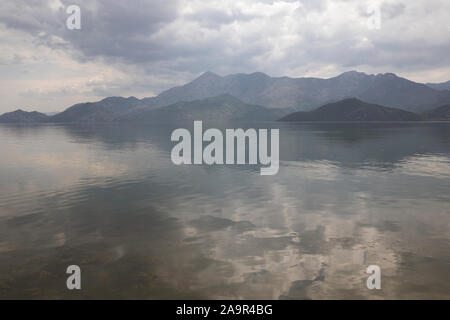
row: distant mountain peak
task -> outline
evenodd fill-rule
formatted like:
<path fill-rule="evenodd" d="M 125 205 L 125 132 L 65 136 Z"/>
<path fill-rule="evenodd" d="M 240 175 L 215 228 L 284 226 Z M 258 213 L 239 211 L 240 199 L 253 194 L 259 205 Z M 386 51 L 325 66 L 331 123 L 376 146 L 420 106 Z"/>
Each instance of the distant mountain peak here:
<path fill-rule="evenodd" d="M 420 116 L 414 113 L 402 110 L 369 103 L 363 101 L 355 98 L 350 98 L 343 100 L 327 104 L 326 104 L 312 111 L 306 112 L 295 112 L 283 117 L 280 121 L 294 122 L 309 121 L 323 121 L 327 122 L 344 121 L 417 121 L 422 120 Z"/>
<path fill-rule="evenodd" d="M 387 78 L 399 78 L 396 74 L 392 73 L 380 73 L 376 75 L 378 76 L 376 77 Z"/>
<path fill-rule="evenodd" d="M 39 114 L 39 112 L 35 111 L 25 111 L 21 109 L 18 109 L 16 110 L 8 113 L 12 115 L 17 114 Z"/>
<path fill-rule="evenodd" d="M 250 74 L 249 75 L 249 76 L 254 77 L 269 77 L 266 73 L 260 72 L 254 72 Z"/>
<path fill-rule="evenodd" d="M 367 74 L 363 72 L 355 71 L 357 70 L 350 70 L 352 71 L 348 71 L 341 74 L 339 76 L 367 76 Z"/>
<path fill-rule="evenodd" d="M 357 98 L 353 97 L 348 97 L 350 98 L 346 98 L 338 102 L 345 103 L 365 103 L 365 102 Z"/>
<path fill-rule="evenodd" d="M 202 79 L 215 78 L 221 78 L 220 76 L 215 73 L 210 71 L 205 71 L 207 72 L 202 73 L 196 80 Z"/>
<path fill-rule="evenodd" d="M 102 102 L 117 102 L 127 100 L 139 100 L 136 97 L 132 96 L 131 96 L 127 98 L 119 96 L 110 96 L 112 97 L 107 97 L 99 101 Z"/>
<path fill-rule="evenodd" d="M 42 122 L 48 119 L 48 116 L 45 115 L 36 111 L 27 112 L 22 110 L 23 109 L 19 109 L 14 111 L 6 113 L 0 116 L 0 123 L 35 123 Z"/>

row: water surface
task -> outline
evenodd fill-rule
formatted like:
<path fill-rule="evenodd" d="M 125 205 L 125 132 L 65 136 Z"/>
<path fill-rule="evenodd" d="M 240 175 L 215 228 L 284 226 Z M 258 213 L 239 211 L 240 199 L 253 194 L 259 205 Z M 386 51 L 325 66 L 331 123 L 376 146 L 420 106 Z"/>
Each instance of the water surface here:
<path fill-rule="evenodd" d="M 172 128 L 167 126 L 139 125 L 0 126 L 0 298 L 53 299 L 57 298 L 234 299 L 413 299 L 417 298 L 450 299 L 450 123 L 374 124 L 262 124 L 280 128 L 280 172 L 275 176 L 260 176 L 257 166 L 174 166 L 170 159 Z M 66 267 L 73 263 L 82 268 L 82 291 L 66 290 Z M 380 265 L 382 272 L 382 290 L 366 289 L 366 267 L 372 264 Z"/>

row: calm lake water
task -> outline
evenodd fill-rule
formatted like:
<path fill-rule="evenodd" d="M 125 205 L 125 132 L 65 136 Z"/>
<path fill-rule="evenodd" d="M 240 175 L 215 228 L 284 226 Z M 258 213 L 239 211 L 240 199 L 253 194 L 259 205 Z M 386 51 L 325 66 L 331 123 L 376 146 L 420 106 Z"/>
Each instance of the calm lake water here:
<path fill-rule="evenodd" d="M 450 123 L 370 124 L 274 124 L 264 125 L 280 128 L 280 172 L 275 176 L 261 176 L 256 166 L 174 166 L 171 161 L 170 127 L 153 125 L 43 126 L 0 126 L 0 298 L 54 299 L 58 298 L 239 299 L 414 299 L 419 298 L 450 299 Z M 66 290 L 66 267 L 72 264 L 80 265 L 82 272 L 82 291 Z M 365 269 L 371 264 L 380 265 L 382 274 L 381 290 L 367 290 Z M 243 125 L 226 126 L 237 129 Z"/>

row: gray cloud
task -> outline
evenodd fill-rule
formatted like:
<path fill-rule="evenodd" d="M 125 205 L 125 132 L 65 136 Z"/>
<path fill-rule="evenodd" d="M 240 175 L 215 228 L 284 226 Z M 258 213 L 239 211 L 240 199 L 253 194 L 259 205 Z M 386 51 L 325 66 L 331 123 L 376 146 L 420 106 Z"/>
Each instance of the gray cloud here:
<path fill-rule="evenodd" d="M 26 50 L 45 48 L 66 53 L 76 63 L 92 63 L 114 69 L 128 76 L 121 79 L 104 79 L 91 94 L 101 95 L 122 90 L 154 93 L 187 80 L 206 70 L 223 73 L 262 71 L 275 75 L 302 76 L 306 75 L 329 76 L 352 68 L 368 72 L 394 72 L 426 81 L 435 79 L 420 79 L 421 76 L 450 79 L 450 55 L 449 24 L 450 4 L 444 0 L 420 0 L 412 2 L 404 0 L 376 1 L 381 7 L 382 26 L 380 30 L 369 30 L 366 25 L 368 16 L 367 5 L 374 1 L 341 0 L 261 1 L 177 0 L 153 1 L 136 0 L 131 2 L 107 0 L 17 0 L 0 2 L 0 30 L 13 33 L 21 32 L 31 41 Z M 65 25 L 67 14 L 64 9 L 72 3 L 81 6 L 82 30 L 68 30 Z M 11 51 L 0 54 L 0 65 L 26 64 L 32 53 Z M 47 92 L 71 93 L 62 87 Z M 87 85 L 76 94 L 88 94 Z M 30 89 L 21 92 L 34 92 Z"/>
<path fill-rule="evenodd" d="M 413 12 L 410 20 L 394 22 L 398 17 L 407 14 L 408 3 L 399 1 L 383 2 L 381 6 L 384 27 L 376 33 L 363 30 L 364 25 L 355 25 L 355 20 L 346 9 L 349 4 L 354 4 L 356 10 L 365 20 L 368 16 L 366 4 L 354 1 L 292 1 L 287 3 L 299 5 L 297 10 L 276 12 L 282 2 L 260 1 L 262 12 L 232 5 L 216 7 L 198 4 L 187 10 L 189 3 L 176 0 L 156 1 L 141 0 L 132 2 L 99 0 L 95 1 L 80 1 L 62 0 L 63 7 L 51 11 L 51 1 L 31 1 L 20 0 L 2 7 L 1 21 L 9 28 L 18 29 L 34 35 L 37 42 L 55 49 L 73 50 L 74 57 L 81 61 L 94 58 L 117 59 L 130 64 L 166 63 L 168 67 L 195 72 L 225 64 L 232 70 L 245 65 L 247 70 L 257 66 L 251 59 L 269 54 L 276 47 L 277 32 L 274 28 L 283 29 L 283 24 L 290 19 L 296 19 L 289 30 L 279 30 L 279 37 L 292 37 L 293 44 L 284 48 L 283 55 L 290 56 L 300 53 L 306 63 L 313 61 L 348 66 L 365 64 L 382 65 L 412 65 L 422 58 L 435 66 L 436 61 L 448 63 L 448 54 L 444 54 L 450 44 L 445 37 L 436 46 L 418 41 L 421 37 L 414 37 L 414 22 Z M 70 4 L 78 4 L 82 11 L 82 30 L 76 31 L 65 29 L 66 12 L 64 8 Z M 437 10 L 448 9 L 440 0 L 429 6 Z M 389 35 L 400 35 L 406 32 L 412 36 L 407 42 Z M 370 40 L 374 47 L 358 47 L 363 38 Z M 274 61 L 275 66 L 291 65 L 292 61 Z M 424 0 L 423 7 L 415 5 L 412 11 L 428 8 Z M 404 52 L 420 48 L 409 57 L 405 57 Z M 341 21 L 346 19 L 347 14 L 348 27 Z M 258 2 L 248 2 L 249 8 Z M 437 31 L 429 30 L 430 37 Z M 434 29 L 442 28 L 435 23 Z M 426 18 L 430 12 L 421 14 Z M 316 21 L 312 20 L 314 16 L 320 17 Z M 231 27 L 225 30 L 224 25 Z M 272 15 L 274 22 L 269 20 Z"/>

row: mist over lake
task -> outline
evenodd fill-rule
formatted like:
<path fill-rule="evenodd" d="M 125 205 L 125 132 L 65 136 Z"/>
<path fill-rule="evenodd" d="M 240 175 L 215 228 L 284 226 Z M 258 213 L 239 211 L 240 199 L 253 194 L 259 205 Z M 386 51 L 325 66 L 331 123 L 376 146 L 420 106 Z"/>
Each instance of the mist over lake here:
<path fill-rule="evenodd" d="M 432 122 L 388 123 L 265 123 L 225 123 L 226 128 L 280 128 L 280 167 L 277 176 L 261 176 L 257 165 L 201 165 L 177 166 L 172 163 L 170 134 L 176 126 L 157 124 L 72 124 L 0 125 L 1 154 L 0 159 L 0 298 L 41 298 L 250 299 L 450 299 L 450 123 Z M 83 290 L 72 292 L 67 290 L 65 269 L 71 264 L 80 265 L 83 277 Z M 382 290 L 367 290 L 365 269 L 370 265 L 380 265 L 382 272 Z"/>

